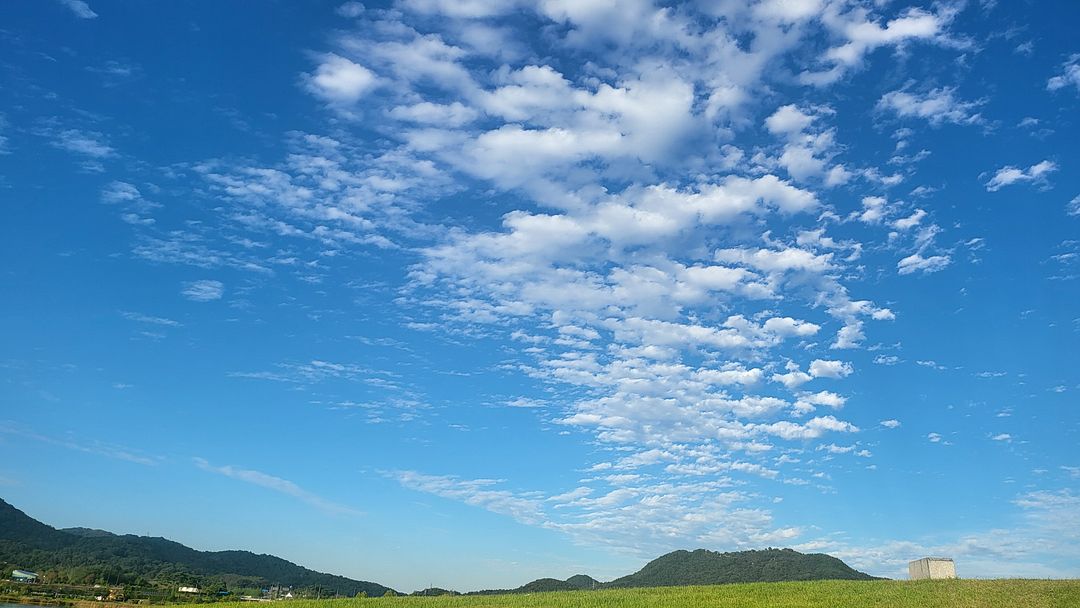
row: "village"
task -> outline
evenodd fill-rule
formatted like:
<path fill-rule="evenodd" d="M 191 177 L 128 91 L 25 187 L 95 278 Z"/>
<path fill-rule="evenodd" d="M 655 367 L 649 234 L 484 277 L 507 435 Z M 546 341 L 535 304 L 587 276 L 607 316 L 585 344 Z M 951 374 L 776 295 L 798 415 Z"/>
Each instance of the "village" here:
<path fill-rule="evenodd" d="M 86 600 L 143 604 L 203 603 L 229 601 L 244 602 L 269 602 L 295 599 L 314 599 L 331 598 L 335 596 L 317 588 L 300 590 L 286 585 L 273 585 L 257 588 L 246 587 L 233 590 L 221 589 L 216 585 L 206 588 L 190 584 L 180 585 L 153 584 L 149 585 L 117 584 L 92 584 L 82 585 L 47 581 L 43 575 L 31 570 L 16 568 L 0 584 L 0 601 L 14 600 L 20 603 L 51 603 L 57 600 Z"/>

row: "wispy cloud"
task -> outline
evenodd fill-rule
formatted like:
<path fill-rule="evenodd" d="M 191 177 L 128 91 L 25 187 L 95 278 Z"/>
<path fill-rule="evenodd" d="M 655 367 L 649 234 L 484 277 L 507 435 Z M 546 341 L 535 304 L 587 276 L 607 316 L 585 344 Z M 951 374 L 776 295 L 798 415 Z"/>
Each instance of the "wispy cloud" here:
<path fill-rule="evenodd" d="M 184 297 L 192 301 L 199 302 L 207 302 L 217 300 L 222 298 L 225 290 L 223 282 L 214 280 L 200 280 L 186 283 L 185 283 L 181 292 Z"/>
<path fill-rule="evenodd" d="M 240 468 L 232 465 L 218 466 L 212 465 L 205 459 L 197 457 L 193 459 L 197 467 L 203 470 L 262 487 L 290 496 L 328 513 L 353 516 L 363 514 L 356 509 L 326 499 L 304 489 L 294 482 L 252 469 Z"/>
<path fill-rule="evenodd" d="M 458 502 L 510 517 L 523 524 L 558 531 L 581 543 L 611 547 L 617 551 L 639 556 L 650 556 L 688 544 L 748 548 L 787 543 L 801 534 L 800 529 L 776 527 L 769 511 L 741 506 L 750 499 L 724 478 L 681 481 L 659 481 L 643 475 L 622 473 L 596 476 L 578 488 L 553 496 L 535 492 L 516 492 L 505 489 L 505 481 L 490 479 L 464 479 L 453 476 L 426 475 L 411 470 L 387 473 L 404 487 Z M 755 466 L 748 463 L 714 461 L 708 468 L 710 472 L 733 471 Z"/>
<path fill-rule="evenodd" d="M 144 455 L 133 449 L 96 440 L 85 440 L 71 435 L 58 437 L 40 434 L 25 428 L 15 422 L 9 421 L 0 421 L 0 433 L 12 435 L 76 451 L 148 466 L 154 466 L 160 463 L 161 458 Z"/>
<path fill-rule="evenodd" d="M 902 118 L 914 117 L 926 120 L 932 125 L 938 126 L 944 123 L 965 124 L 980 124 L 985 122 L 981 114 L 975 111 L 984 101 L 965 102 L 954 97 L 955 88 L 943 87 L 928 91 L 922 94 L 901 90 L 889 92 L 882 96 L 877 105 L 878 111 L 889 111 Z"/>
<path fill-rule="evenodd" d="M 54 136 L 53 145 L 64 150 L 98 160 L 114 156 L 116 152 L 109 144 L 106 136 L 98 132 L 75 129 L 67 129 L 56 132 Z"/>
<path fill-rule="evenodd" d="M 121 314 L 124 318 L 135 322 L 149 324 L 172 327 L 178 327 L 182 324 L 169 318 L 152 316 L 130 311 L 122 311 Z"/>
<path fill-rule="evenodd" d="M 93 19 L 98 17 L 98 14 L 92 10 L 88 3 L 84 0 L 59 0 L 60 3 L 66 7 L 77 17 L 81 19 Z"/>
<path fill-rule="evenodd" d="M 1056 91 L 1071 86 L 1075 88 L 1080 92 L 1080 54 L 1073 54 L 1062 66 L 1062 73 L 1050 78 L 1047 83 L 1047 90 L 1052 91 Z"/>

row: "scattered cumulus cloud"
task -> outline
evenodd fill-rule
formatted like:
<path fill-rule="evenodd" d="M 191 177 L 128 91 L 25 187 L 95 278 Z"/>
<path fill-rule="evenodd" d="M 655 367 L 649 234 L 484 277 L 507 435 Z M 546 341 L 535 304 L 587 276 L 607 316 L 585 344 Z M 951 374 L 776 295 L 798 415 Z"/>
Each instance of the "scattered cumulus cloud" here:
<path fill-rule="evenodd" d="M 1080 54 L 1073 54 L 1062 66 L 1062 73 L 1050 78 L 1047 83 L 1047 90 L 1051 91 L 1055 91 L 1072 86 L 1080 93 Z"/>
<path fill-rule="evenodd" d="M 834 360 L 824 360 L 818 359 L 811 362 L 809 369 L 810 375 L 816 378 L 841 378 L 851 374 L 853 369 L 850 363 Z"/>
<path fill-rule="evenodd" d="M 982 101 L 967 102 L 959 100 L 954 96 L 955 88 L 942 87 L 921 94 L 900 90 L 887 93 L 877 102 L 877 111 L 890 112 L 901 118 L 918 118 L 926 120 L 933 126 L 939 126 L 944 123 L 963 124 L 970 125 L 984 122 L 982 116 L 975 110 L 982 105 Z"/>
<path fill-rule="evenodd" d="M 1047 176 L 1058 169 L 1057 163 L 1049 160 L 1044 160 L 1025 169 L 1009 166 L 998 169 L 985 185 L 987 191 L 995 192 L 1006 186 L 1018 183 L 1030 182 L 1040 185 L 1046 185 Z"/>
<path fill-rule="evenodd" d="M 373 89 L 377 83 L 377 78 L 372 72 L 363 66 L 339 55 L 330 53 L 323 56 L 315 72 L 307 77 L 307 89 L 315 95 L 333 104 L 352 105 Z"/>
<path fill-rule="evenodd" d="M 900 260 L 897 265 L 897 270 L 900 275 L 906 275 L 921 272 L 928 274 L 938 272 L 946 268 L 951 262 L 950 256 L 946 255 L 933 255 L 925 257 L 920 253 L 915 253 Z"/>

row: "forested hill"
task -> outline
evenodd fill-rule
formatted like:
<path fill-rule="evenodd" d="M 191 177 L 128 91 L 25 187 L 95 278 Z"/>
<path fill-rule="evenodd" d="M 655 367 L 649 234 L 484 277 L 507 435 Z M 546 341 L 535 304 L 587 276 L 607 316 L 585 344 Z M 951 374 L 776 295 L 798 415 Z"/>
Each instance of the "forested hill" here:
<path fill-rule="evenodd" d="M 876 578 L 851 568 L 839 559 L 823 554 L 805 554 L 789 549 L 770 549 L 723 553 L 700 549 L 693 551 L 679 550 L 664 555 L 646 564 L 640 571 L 606 583 L 601 583 L 586 575 L 577 575 L 565 580 L 541 578 L 514 589 L 479 591 L 474 594 L 523 593 L 614 588 L 701 585 L 753 582 L 774 582 L 836 579 L 843 580 L 870 580 Z"/>
<path fill-rule="evenodd" d="M 390 589 L 382 585 L 313 571 L 272 555 L 260 555 L 245 551 L 199 551 L 163 538 L 122 535 L 84 528 L 58 530 L 35 520 L 5 501 L 0 500 L 0 565 L 7 569 L 18 568 L 33 570 L 59 582 L 86 584 L 116 582 L 146 582 L 196 585 L 206 587 L 228 583 L 232 587 L 264 587 L 270 585 L 284 585 L 296 588 L 318 588 L 323 595 L 334 594 L 352 596 L 362 592 L 370 596 L 381 596 Z"/>
<path fill-rule="evenodd" d="M 602 588 L 603 584 L 589 576 L 582 574 L 572 576 L 565 580 L 561 580 L 553 578 L 543 578 L 532 581 L 520 587 L 513 589 L 488 590 L 471 592 L 470 595 L 484 595 L 514 593 L 529 593 L 559 591 L 571 591 L 597 589 Z"/>
<path fill-rule="evenodd" d="M 851 568 L 837 558 L 823 554 L 803 554 L 790 549 L 771 549 L 721 553 L 700 549 L 693 551 L 681 550 L 666 554 L 648 563 L 639 572 L 605 583 L 604 587 L 643 587 L 720 584 L 725 583 L 770 582 L 836 579 L 853 580 L 870 580 L 876 578 Z"/>

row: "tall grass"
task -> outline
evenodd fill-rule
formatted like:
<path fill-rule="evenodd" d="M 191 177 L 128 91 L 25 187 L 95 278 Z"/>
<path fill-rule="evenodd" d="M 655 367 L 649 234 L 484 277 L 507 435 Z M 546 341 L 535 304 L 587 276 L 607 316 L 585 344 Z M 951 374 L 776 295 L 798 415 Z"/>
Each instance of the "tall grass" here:
<path fill-rule="evenodd" d="M 288 600 L 282 608 L 685 608 L 699 607 L 732 608 L 1031 608 L 1080 608 L 1080 580 L 1040 580 L 1010 579 L 1004 580 L 887 581 L 827 581 L 737 584 L 705 586 L 562 592 L 484 596 L 398 597 L 327 600 Z M 214 608 L 235 608 L 235 603 L 214 605 Z"/>

